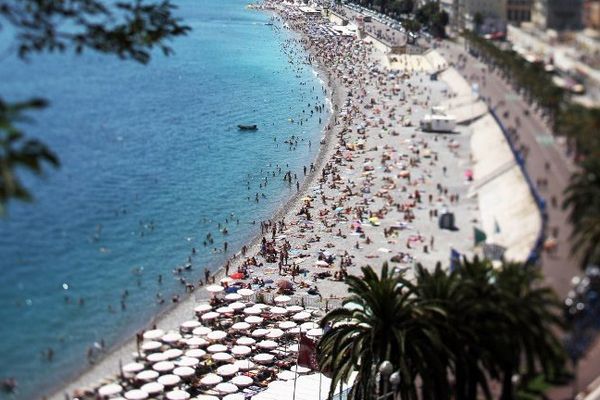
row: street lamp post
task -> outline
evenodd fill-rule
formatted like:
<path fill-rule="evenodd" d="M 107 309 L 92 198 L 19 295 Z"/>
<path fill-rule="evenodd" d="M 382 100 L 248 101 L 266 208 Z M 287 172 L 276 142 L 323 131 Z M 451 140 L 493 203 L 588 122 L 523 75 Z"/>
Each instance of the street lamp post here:
<path fill-rule="evenodd" d="M 385 400 L 391 397 L 393 400 L 397 391 L 397 388 L 400 382 L 400 375 L 399 371 L 393 372 L 394 367 L 392 363 L 386 360 L 379 365 L 378 370 L 378 374 L 376 400 Z M 388 383 L 392 384 L 392 390 L 388 392 Z M 382 383 L 382 387 L 380 387 L 380 382 Z"/>

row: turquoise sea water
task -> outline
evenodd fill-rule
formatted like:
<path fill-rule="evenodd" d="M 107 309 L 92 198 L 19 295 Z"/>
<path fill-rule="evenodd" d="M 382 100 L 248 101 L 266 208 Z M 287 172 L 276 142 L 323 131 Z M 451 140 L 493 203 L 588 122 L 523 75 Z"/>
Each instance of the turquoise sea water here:
<path fill-rule="evenodd" d="M 179 0 L 179 13 L 193 30 L 189 36 L 172 42 L 176 54 L 168 59 L 157 54 L 147 67 L 92 53 L 81 56 L 35 56 L 28 65 L 7 56 L 0 61 L 0 94 L 14 100 L 43 95 L 51 101 L 51 108 L 32 115 L 36 123 L 24 126 L 27 132 L 44 139 L 60 156 L 63 166 L 42 179 L 27 179 L 37 200 L 32 204 L 11 203 L 6 217 L 0 221 L 0 378 L 14 377 L 20 382 L 16 398 L 35 398 L 86 366 L 86 350 L 96 341 L 112 346 L 147 322 L 161 309 L 154 296 L 160 292 L 167 300 L 184 289 L 171 270 L 187 262 L 193 246 L 199 251 L 193 258 L 194 270 L 183 275 L 193 282 L 203 275 L 203 265 L 218 266 L 226 257 L 202 245 L 205 237 L 210 231 L 219 250 L 227 239 L 231 253 L 257 231 L 259 220 L 265 219 L 295 191 L 281 179 L 288 169 L 302 177 L 302 166 L 309 165 L 317 151 L 324 114 L 309 117 L 308 106 L 324 100 L 320 82 L 309 68 L 291 64 L 281 47 L 289 35 L 264 24 L 270 19 L 268 14 L 247 10 L 243 0 Z M 267 188 L 258 187 L 266 172 L 275 170 L 280 164 L 283 174 L 269 177 Z M 239 132 L 237 123 L 258 123 L 258 132 Z M 293 150 L 283 142 L 294 134 L 301 139 Z M 52 362 L 45 361 L 41 353 L 51 347 L 55 353 Z M 218 223 L 228 227 L 227 237 L 218 232 Z M 288 120 L 303 117 L 308 118 L 301 126 Z M 0 43 L 5 49 L 9 39 L 0 35 Z M 119 302 L 127 290 L 124 311 Z M 255 203 L 256 192 L 267 195 Z"/>

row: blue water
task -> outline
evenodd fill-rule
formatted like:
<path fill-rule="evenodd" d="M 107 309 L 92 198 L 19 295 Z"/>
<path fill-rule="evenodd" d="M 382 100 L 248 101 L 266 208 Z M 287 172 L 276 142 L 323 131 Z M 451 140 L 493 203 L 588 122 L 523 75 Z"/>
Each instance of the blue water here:
<path fill-rule="evenodd" d="M 302 176 L 302 166 L 309 164 L 317 152 L 321 128 L 318 113 L 301 126 L 288 120 L 298 121 L 308 103 L 315 104 L 314 96 L 324 98 L 319 81 L 307 66 L 298 72 L 281 49 L 283 41 L 291 35 L 265 25 L 270 15 L 246 9 L 244 0 L 179 0 L 179 13 L 194 31 L 172 43 L 176 55 L 166 58 L 157 53 L 148 67 L 89 52 L 81 57 L 70 55 L 39 55 L 27 65 L 9 56 L 0 61 L 0 94 L 7 99 L 22 100 L 34 95 L 49 98 L 52 107 L 32 115 L 36 123 L 23 126 L 28 133 L 43 139 L 59 154 L 63 166 L 40 179 L 24 175 L 37 201 L 31 204 L 11 202 L 6 218 L 0 220 L 0 377 L 15 377 L 20 384 L 16 398 L 33 398 L 62 382 L 86 365 L 86 349 L 100 339 L 110 347 L 146 323 L 161 309 L 155 300 L 159 291 L 168 302 L 171 295 L 184 291 L 171 269 L 186 262 L 193 246 L 198 250 L 192 272 L 183 274 L 192 282 L 203 275 L 202 266 L 218 267 L 226 257 L 201 243 L 209 231 L 215 239 L 214 247 L 222 249 L 224 240 L 229 241 L 229 255 L 258 230 L 251 222 L 265 219 L 297 189 L 286 186 L 281 175 L 269 178 L 266 188 L 258 187 L 266 172 L 275 170 L 277 164 Z M 237 123 L 259 123 L 258 132 L 238 132 Z M 282 142 L 294 134 L 302 139 L 294 150 Z M 55 351 L 53 362 L 44 361 L 40 352 L 51 347 Z M 218 232 L 218 223 L 228 226 L 228 237 Z M 129 292 L 123 311 L 119 302 L 125 290 Z M 0 41 L 5 49 L 9 41 L 5 32 Z M 267 195 L 255 203 L 256 192 Z M 165 278 L 159 286 L 158 274 Z"/>

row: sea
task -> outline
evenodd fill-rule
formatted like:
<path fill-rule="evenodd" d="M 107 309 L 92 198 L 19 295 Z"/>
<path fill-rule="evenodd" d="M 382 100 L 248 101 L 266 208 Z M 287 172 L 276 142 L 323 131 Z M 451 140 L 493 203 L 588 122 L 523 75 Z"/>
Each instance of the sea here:
<path fill-rule="evenodd" d="M 214 270 L 260 230 L 260 221 L 267 219 L 298 190 L 286 182 L 282 178 L 288 170 L 302 182 L 305 167 L 315 160 L 328 112 L 315 112 L 314 106 L 326 103 L 322 80 L 311 67 L 300 62 L 305 53 L 289 41 L 295 37 L 278 23 L 270 24 L 272 15 L 247 8 L 247 0 L 176 0 L 176 13 L 192 30 L 188 35 L 169 42 L 175 53 L 167 58 L 156 50 L 148 66 L 89 51 L 77 56 L 71 52 L 32 55 L 26 63 L 15 56 L 11 30 L 0 31 L 0 96 L 7 101 L 21 101 L 38 96 L 50 101 L 48 109 L 28 113 L 19 126 L 26 134 L 44 141 L 60 157 L 61 167 L 38 177 L 20 169 L 19 174 L 35 199 L 29 203 L 11 201 L 0 221 L 0 379 L 15 378 L 19 384 L 15 394 L 0 393 L 0 398 L 35 399 L 57 388 L 87 367 L 87 349 L 110 348 L 128 338 L 168 306 L 173 295 L 185 292 L 180 277 L 195 284 L 207 268 Z M 239 131 L 237 124 L 258 124 L 258 131 Z M 176 276 L 173 272 L 191 259 L 192 269 Z"/>

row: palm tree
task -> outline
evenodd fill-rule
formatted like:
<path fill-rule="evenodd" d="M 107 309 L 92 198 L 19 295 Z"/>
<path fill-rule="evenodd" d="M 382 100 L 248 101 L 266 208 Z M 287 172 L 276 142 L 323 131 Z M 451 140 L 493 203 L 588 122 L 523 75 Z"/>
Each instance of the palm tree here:
<path fill-rule="evenodd" d="M 562 306 L 555 293 L 550 288 L 539 286 L 541 276 L 537 270 L 519 263 L 504 263 L 501 269 L 495 271 L 495 284 L 499 294 L 497 307 L 502 310 L 507 318 L 503 321 L 506 326 L 501 335 L 497 336 L 498 344 L 497 360 L 502 373 L 502 391 L 501 400 L 512 400 L 515 396 L 513 384 L 513 374 L 522 374 L 527 380 L 536 377 L 540 369 L 546 379 L 552 378 L 563 372 L 566 359 L 563 347 L 556 334 L 557 330 L 564 327 L 561 317 Z"/>
<path fill-rule="evenodd" d="M 573 227 L 571 238 L 572 244 L 572 250 L 574 253 L 581 252 L 582 258 L 582 267 L 584 268 L 591 263 L 600 262 L 600 160 L 596 157 L 592 157 L 584 160 L 581 164 L 581 169 L 572 175 L 570 182 L 565 191 L 565 199 L 563 205 L 563 209 L 569 209 L 569 221 Z"/>
<path fill-rule="evenodd" d="M 349 276 L 347 280 L 350 295 L 344 302 L 342 307 L 328 313 L 322 321 L 322 326 L 327 328 L 317 347 L 318 360 L 322 370 L 331 370 L 333 380 L 329 396 L 333 396 L 333 390 L 339 383 L 348 380 L 353 371 L 357 372 L 349 397 L 356 400 L 371 399 L 377 388 L 377 375 L 375 369 L 382 361 L 389 360 L 400 375 L 400 382 L 397 389 L 402 399 L 418 399 L 415 381 L 419 379 L 423 386 L 429 388 L 443 388 L 446 380 L 446 366 L 444 362 L 447 352 L 440 337 L 440 331 L 436 320 L 443 320 L 444 314 L 439 308 L 421 301 L 416 294 L 415 287 L 390 269 L 384 263 L 380 278 L 371 267 L 362 267 L 363 277 Z M 434 397 L 442 399 L 448 396 L 448 390 L 444 393 L 439 389 L 441 397 Z"/>

